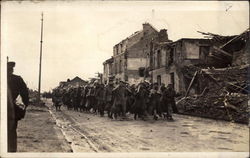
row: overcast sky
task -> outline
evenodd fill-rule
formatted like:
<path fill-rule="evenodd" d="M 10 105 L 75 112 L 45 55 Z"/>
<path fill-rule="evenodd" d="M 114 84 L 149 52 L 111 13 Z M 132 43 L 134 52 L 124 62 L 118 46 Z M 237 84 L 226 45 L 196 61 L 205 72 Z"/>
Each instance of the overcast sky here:
<path fill-rule="evenodd" d="M 182 38 L 199 38 L 204 37 L 196 31 L 210 32 L 223 35 L 232 35 L 239 34 L 249 27 L 249 6 L 247 1 L 235 2 L 224 1 L 218 2 L 210 2 L 206 1 L 198 2 L 183 2 L 179 1 L 175 2 L 165 2 L 161 1 L 155 2 L 137 2 L 125 1 L 127 2 L 97 1 L 92 2 L 80 1 L 75 2 L 69 1 L 47 1 L 34 3 L 30 2 L 2 2 L 1 26 L 1 49 L 2 61 L 6 60 L 6 56 L 9 56 L 9 61 L 16 61 L 15 74 L 22 76 L 29 88 L 37 89 L 38 85 L 38 74 L 40 42 L 40 26 L 41 12 L 44 11 L 44 32 L 42 78 L 42 91 L 46 91 L 58 86 L 59 82 L 74 78 L 76 76 L 86 79 L 97 75 L 94 73 L 103 71 L 103 62 L 112 56 L 113 46 L 133 33 L 142 29 L 142 23 L 147 22 L 151 23 L 155 28 L 159 30 L 164 28 L 168 30 L 169 38 L 175 40 Z"/>

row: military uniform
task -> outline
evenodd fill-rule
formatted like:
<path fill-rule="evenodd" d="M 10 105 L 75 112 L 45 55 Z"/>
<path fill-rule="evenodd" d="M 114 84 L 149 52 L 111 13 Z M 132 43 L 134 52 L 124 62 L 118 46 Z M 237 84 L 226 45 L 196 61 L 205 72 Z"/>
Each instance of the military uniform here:
<path fill-rule="evenodd" d="M 172 119 L 172 111 L 177 112 L 178 112 L 175 104 L 175 97 L 177 96 L 176 93 L 171 84 L 169 84 L 167 89 L 164 90 L 162 95 L 163 99 L 163 107 L 162 107 L 164 112 L 167 112 L 167 117 L 168 119 Z"/>
<path fill-rule="evenodd" d="M 16 152 L 17 150 L 17 135 L 16 128 L 17 130 L 18 121 L 24 118 L 26 109 L 29 103 L 29 94 L 28 89 L 25 83 L 22 78 L 22 77 L 12 74 L 13 72 L 13 68 L 15 65 L 15 63 L 13 62 L 8 62 L 8 66 L 7 64 L 8 69 L 8 73 L 7 77 L 8 87 L 7 95 L 8 99 L 7 103 L 8 109 L 8 152 Z M 20 108 L 16 103 L 15 103 L 18 96 L 19 95 L 20 95 L 25 106 L 25 109 Z"/>
<path fill-rule="evenodd" d="M 133 107 L 134 117 L 135 121 L 137 117 L 138 116 L 142 117 L 143 120 L 146 115 L 147 117 L 146 110 L 146 106 L 147 108 L 146 102 L 146 98 L 148 98 L 148 93 L 146 89 L 144 84 L 141 83 L 139 86 L 135 95 L 135 101 Z"/>
<path fill-rule="evenodd" d="M 115 88 L 114 88 L 112 93 L 113 93 L 114 98 L 114 102 L 111 109 L 112 113 L 116 116 L 114 117 L 117 118 L 117 116 L 120 112 L 121 113 L 123 118 L 127 117 L 126 116 L 126 107 L 127 91 L 128 91 L 124 84 L 125 83 L 121 83 Z"/>
<path fill-rule="evenodd" d="M 112 118 L 111 117 L 111 108 L 113 100 L 112 93 L 113 88 L 110 84 L 106 86 L 104 91 L 105 95 L 104 93 L 105 99 L 105 105 L 106 103 L 105 110 L 107 111 L 108 115 L 108 117 Z"/>

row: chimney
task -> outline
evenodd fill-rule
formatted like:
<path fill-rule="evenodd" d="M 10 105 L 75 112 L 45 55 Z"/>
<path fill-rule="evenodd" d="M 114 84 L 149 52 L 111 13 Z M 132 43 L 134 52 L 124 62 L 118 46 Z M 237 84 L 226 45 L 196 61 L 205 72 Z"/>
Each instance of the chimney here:
<path fill-rule="evenodd" d="M 143 23 L 143 32 L 145 36 L 149 31 L 151 29 L 151 25 L 148 23 Z"/>
<path fill-rule="evenodd" d="M 158 35 L 159 39 L 159 42 L 164 42 L 169 40 L 168 37 L 167 29 L 161 29 Z"/>

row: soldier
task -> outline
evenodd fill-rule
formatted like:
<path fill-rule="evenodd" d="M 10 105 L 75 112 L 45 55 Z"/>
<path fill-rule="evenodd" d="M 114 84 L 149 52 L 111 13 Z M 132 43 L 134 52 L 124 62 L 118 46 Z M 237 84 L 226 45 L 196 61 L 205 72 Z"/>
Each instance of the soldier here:
<path fill-rule="evenodd" d="M 25 117 L 26 109 L 29 103 L 29 94 L 28 89 L 25 83 L 21 77 L 13 74 L 14 66 L 15 66 L 15 62 L 8 62 L 7 65 L 7 77 L 8 87 L 7 94 L 8 102 L 7 100 L 8 112 L 8 152 L 16 152 L 17 150 L 17 129 L 18 121 Z M 16 103 L 16 100 L 19 95 L 21 96 L 23 104 L 24 104 L 24 108 L 19 107 Z"/>
<path fill-rule="evenodd" d="M 104 93 L 105 97 L 105 105 L 106 103 L 105 110 L 107 111 L 109 119 L 110 118 L 112 118 L 111 113 L 111 108 L 113 101 L 112 92 L 113 88 L 113 85 L 110 81 L 106 87 L 105 88 L 105 92 L 104 90 L 105 94 Z"/>
<path fill-rule="evenodd" d="M 55 107 L 56 107 L 56 111 L 60 110 L 61 104 L 62 98 L 61 100 L 61 95 L 59 91 L 59 89 L 55 89 L 52 94 L 52 101 Z"/>
<path fill-rule="evenodd" d="M 70 91 L 68 90 L 66 90 L 63 95 L 63 99 L 64 105 L 66 105 L 68 110 L 71 109 L 70 104 Z"/>
<path fill-rule="evenodd" d="M 173 85 L 171 84 L 169 84 L 167 88 L 168 102 L 172 108 L 172 109 L 174 113 L 178 113 L 178 110 L 176 106 L 175 97 L 178 97 L 179 95 L 179 93 L 178 95 L 174 89 Z"/>
<path fill-rule="evenodd" d="M 96 90 L 97 107 L 98 111 L 102 117 L 104 116 L 105 102 L 105 95 L 104 86 L 103 84 L 99 84 L 99 85 Z"/>
<path fill-rule="evenodd" d="M 93 97 L 92 93 L 93 95 L 93 86 L 88 85 L 90 86 L 86 87 L 86 101 L 85 106 L 87 111 L 90 112 L 91 107 L 92 108 Z"/>
<path fill-rule="evenodd" d="M 75 107 L 76 111 L 78 111 L 80 106 L 81 98 L 81 87 L 77 87 L 79 88 L 76 88 L 75 102 Z"/>
<path fill-rule="evenodd" d="M 164 91 L 163 90 L 162 97 L 162 105 L 163 111 L 167 113 L 167 115 L 166 115 L 168 120 L 173 120 L 172 115 L 172 109 L 173 111 L 172 107 L 175 106 L 175 101 L 176 93 L 173 88 L 173 85 L 171 84 L 170 83 Z"/>
<path fill-rule="evenodd" d="M 154 115 L 154 119 L 157 120 L 159 118 L 158 114 L 159 114 L 161 110 L 160 107 L 160 98 L 161 96 L 159 92 L 158 91 L 158 84 L 156 83 L 154 84 L 153 85 L 151 91 L 150 89 L 150 94 L 149 96 L 151 101 L 150 104 L 151 102 L 150 106 L 151 105 L 149 109 L 150 114 L 153 114 Z"/>
<path fill-rule="evenodd" d="M 135 98 L 134 96 L 135 92 L 135 85 L 134 84 L 130 86 L 128 85 L 127 84 L 127 89 L 129 89 L 127 97 L 127 102 L 126 107 L 127 105 L 127 111 L 125 112 L 129 113 L 127 112 L 132 113 L 133 112 L 132 105 L 134 104 Z"/>
<path fill-rule="evenodd" d="M 144 120 L 146 116 L 147 118 L 146 108 L 147 104 L 146 106 L 146 99 L 148 96 L 147 90 L 146 88 L 146 84 L 144 83 L 140 83 L 138 86 L 138 88 L 135 94 L 135 100 L 133 108 L 134 110 L 134 118 L 136 121 L 137 116 L 142 118 Z"/>
<path fill-rule="evenodd" d="M 81 90 L 81 94 L 80 98 L 81 96 L 80 107 L 80 112 L 83 112 L 85 110 L 86 96 L 86 87 L 82 87 Z"/>
<path fill-rule="evenodd" d="M 116 119 L 118 114 L 121 113 L 124 120 L 126 117 L 126 104 L 127 90 L 129 90 L 125 87 L 125 83 L 122 81 L 120 81 L 119 85 L 113 89 L 114 102 L 111 109 L 112 113 L 115 115 L 115 119 Z"/>
<path fill-rule="evenodd" d="M 99 84 L 96 80 L 94 83 L 94 86 L 92 90 L 92 94 L 93 98 L 92 99 L 92 103 L 93 113 L 96 114 L 98 113 L 98 108 L 97 93 L 97 89 L 99 88 Z"/>

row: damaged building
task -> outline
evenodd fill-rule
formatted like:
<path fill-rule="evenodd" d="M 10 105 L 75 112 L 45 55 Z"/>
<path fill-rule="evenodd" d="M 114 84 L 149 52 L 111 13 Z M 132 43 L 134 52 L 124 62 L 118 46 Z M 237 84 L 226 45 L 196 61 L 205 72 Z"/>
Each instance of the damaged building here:
<path fill-rule="evenodd" d="M 186 66 L 184 69 L 187 75 L 192 78 L 189 84 L 184 97 L 177 102 L 177 105 L 181 113 L 211 118 L 227 120 L 247 124 L 249 120 L 249 114 L 250 110 L 248 104 L 249 100 L 248 95 L 250 91 L 249 75 L 249 54 L 250 56 L 249 47 L 250 42 L 249 40 L 250 34 L 248 29 L 241 34 L 233 36 L 224 36 L 208 33 L 201 33 L 209 37 L 212 48 L 209 56 L 221 62 L 220 67 L 208 67 L 204 68 L 193 65 Z"/>
<path fill-rule="evenodd" d="M 206 38 L 201 39 L 183 38 L 178 40 L 174 42 L 158 42 L 154 41 L 150 44 L 152 48 L 150 52 L 149 65 L 149 72 L 151 79 L 151 83 L 158 83 L 158 85 L 164 84 L 167 85 L 172 83 L 176 91 L 184 95 L 188 90 L 190 94 L 200 94 L 203 90 L 201 86 L 189 87 L 190 83 L 195 75 L 195 71 L 190 71 L 189 68 L 193 66 L 202 69 L 212 68 L 213 69 L 223 68 L 231 66 L 236 66 L 249 64 L 249 58 L 250 54 L 249 50 L 249 29 L 239 35 L 229 36 L 225 36 L 217 35 L 209 33 L 201 33 L 206 35 Z"/>
<path fill-rule="evenodd" d="M 208 56 L 211 51 L 211 42 L 207 39 L 197 39 L 183 38 L 179 40 L 174 42 L 152 42 L 152 51 L 150 54 L 150 60 L 149 73 L 151 77 L 151 83 L 158 83 L 158 85 L 165 84 L 165 85 L 172 84 L 177 92 L 184 92 L 187 90 L 190 79 L 185 76 L 185 72 L 181 72 L 183 67 L 189 65 L 199 65 L 205 67 L 211 65 L 213 60 Z"/>
<path fill-rule="evenodd" d="M 151 46 L 150 48 L 150 43 L 153 41 L 157 41 L 161 42 L 165 41 L 169 41 L 167 32 L 166 28 L 159 31 L 155 29 L 152 25 L 148 23 L 144 23 L 143 25 L 143 29 L 140 31 L 138 31 L 133 34 L 120 42 L 113 47 L 113 54 L 112 59 L 113 57 L 111 72 L 112 70 L 112 74 L 107 74 L 108 72 L 106 67 L 104 71 L 105 80 L 108 80 L 107 76 L 112 75 L 113 79 L 115 82 L 121 81 L 125 81 L 131 84 L 136 84 L 140 82 L 144 79 L 144 77 L 140 75 L 139 70 L 141 70 L 147 68 L 149 63 L 148 60 L 148 55 L 150 52 Z M 104 62 L 104 66 L 107 66 L 109 62 Z"/>

